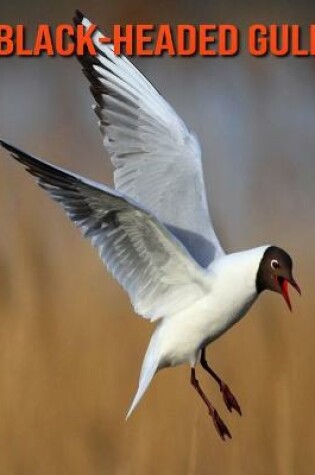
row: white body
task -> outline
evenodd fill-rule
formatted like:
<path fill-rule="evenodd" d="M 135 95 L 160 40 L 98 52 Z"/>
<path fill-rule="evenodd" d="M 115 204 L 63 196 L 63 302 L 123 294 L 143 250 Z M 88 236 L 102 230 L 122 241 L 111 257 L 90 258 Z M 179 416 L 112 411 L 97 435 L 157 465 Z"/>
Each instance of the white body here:
<path fill-rule="evenodd" d="M 257 270 L 264 253 L 268 246 L 264 246 L 246 251 L 224 256 L 213 262 L 208 271 L 211 288 L 210 293 L 184 310 L 161 320 L 153 334 L 142 366 L 138 390 L 127 416 L 129 416 L 140 400 L 155 373 L 159 369 L 186 363 L 193 367 L 199 362 L 200 350 L 220 336 L 243 317 L 257 298 L 256 281 Z"/>

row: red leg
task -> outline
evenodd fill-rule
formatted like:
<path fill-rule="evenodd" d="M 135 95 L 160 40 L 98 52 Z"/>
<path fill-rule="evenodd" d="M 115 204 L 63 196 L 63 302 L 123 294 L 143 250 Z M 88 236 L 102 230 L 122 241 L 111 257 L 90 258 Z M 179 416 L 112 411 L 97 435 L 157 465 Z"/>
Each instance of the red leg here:
<path fill-rule="evenodd" d="M 200 362 L 205 371 L 209 373 L 215 380 L 219 384 L 220 390 L 223 396 L 224 401 L 229 411 L 232 412 L 232 409 L 235 409 L 241 416 L 241 410 L 239 405 L 235 397 L 232 393 L 229 388 L 212 369 L 208 364 L 206 359 L 204 347 L 201 352 L 201 357 Z"/>
<path fill-rule="evenodd" d="M 209 413 L 213 420 L 216 429 L 221 438 L 224 440 L 226 436 L 231 438 L 231 434 L 223 421 L 218 414 L 216 410 L 212 405 L 201 388 L 195 374 L 195 369 L 191 367 L 191 383 L 196 390 L 199 394 L 207 406 L 208 407 Z"/>

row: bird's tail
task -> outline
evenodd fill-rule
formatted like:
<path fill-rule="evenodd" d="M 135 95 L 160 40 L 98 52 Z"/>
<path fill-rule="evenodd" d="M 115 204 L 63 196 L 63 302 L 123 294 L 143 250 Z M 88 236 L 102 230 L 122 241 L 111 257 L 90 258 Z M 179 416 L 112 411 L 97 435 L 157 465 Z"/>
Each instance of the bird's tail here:
<path fill-rule="evenodd" d="M 128 412 L 126 417 L 126 421 L 129 417 L 138 404 L 148 387 L 154 375 L 158 369 L 160 360 L 159 348 L 157 334 L 157 330 L 152 337 L 145 356 L 142 366 L 139 381 L 138 389 Z"/>

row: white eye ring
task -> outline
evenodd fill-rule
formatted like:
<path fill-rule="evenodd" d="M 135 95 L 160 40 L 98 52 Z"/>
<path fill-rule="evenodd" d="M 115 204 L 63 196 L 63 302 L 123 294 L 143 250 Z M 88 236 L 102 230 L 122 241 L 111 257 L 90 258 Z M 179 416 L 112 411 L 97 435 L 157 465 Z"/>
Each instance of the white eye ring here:
<path fill-rule="evenodd" d="M 280 267 L 278 260 L 274 259 L 271 261 L 271 267 L 275 270 Z"/>

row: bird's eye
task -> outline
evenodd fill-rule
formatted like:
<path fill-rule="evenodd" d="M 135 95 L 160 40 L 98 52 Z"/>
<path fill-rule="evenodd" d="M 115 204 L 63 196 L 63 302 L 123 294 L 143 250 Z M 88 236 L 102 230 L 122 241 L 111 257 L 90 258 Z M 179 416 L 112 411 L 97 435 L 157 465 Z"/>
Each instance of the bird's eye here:
<path fill-rule="evenodd" d="M 274 269 L 278 269 L 280 266 L 278 260 L 274 259 L 271 261 L 271 267 Z"/>

